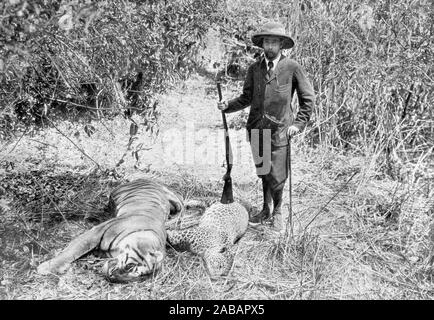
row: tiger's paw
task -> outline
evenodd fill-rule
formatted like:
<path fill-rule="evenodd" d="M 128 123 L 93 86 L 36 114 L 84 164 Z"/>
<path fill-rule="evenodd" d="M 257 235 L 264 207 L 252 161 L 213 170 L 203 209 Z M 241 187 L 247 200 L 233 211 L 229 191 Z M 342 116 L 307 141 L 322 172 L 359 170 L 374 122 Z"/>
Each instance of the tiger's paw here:
<path fill-rule="evenodd" d="M 62 274 L 66 272 L 69 268 L 71 264 L 65 263 L 58 263 L 51 261 L 53 260 L 49 260 L 44 262 L 37 267 L 37 273 L 42 275 L 55 274 Z"/>

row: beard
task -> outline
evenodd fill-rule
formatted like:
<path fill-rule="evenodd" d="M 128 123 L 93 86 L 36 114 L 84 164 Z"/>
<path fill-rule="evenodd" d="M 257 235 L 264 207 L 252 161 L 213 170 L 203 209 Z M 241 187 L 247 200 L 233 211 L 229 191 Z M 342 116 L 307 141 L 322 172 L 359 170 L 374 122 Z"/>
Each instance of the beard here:
<path fill-rule="evenodd" d="M 268 60 L 274 60 L 275 57 L 276 59 L 278 52 L 270 51 L 272 50 L 268 50 L 264 52 L 265 55 Z"/>

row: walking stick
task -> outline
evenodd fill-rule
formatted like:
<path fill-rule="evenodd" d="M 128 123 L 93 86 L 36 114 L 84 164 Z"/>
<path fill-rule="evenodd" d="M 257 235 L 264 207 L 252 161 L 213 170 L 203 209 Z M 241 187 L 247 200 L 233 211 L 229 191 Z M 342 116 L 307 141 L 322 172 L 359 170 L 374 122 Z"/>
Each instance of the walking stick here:
<path fill-rule="evenodd" d="M 289 135 L 288 138 L 287 160 L 288 173 L 289 191 L 289 197 L 288 214 L 285 231 L 285 243 L 288 236 L 288 225 L 290 228 L 290 234 L 292 237 L 293 233 L 293 223 L 292 218 L 293 220 L 292 203 L 292 178 L 291 157 L 291 135 Z"/>
<path fill-rule="evenodd" d="M 222 116 L 225 134 L 225 151 L 227 170 L 223 178 L 224 182 L 224 186 L 222 196 L 220 202 L 226 204 L 234 202 L 232 186 L 231 175 L 230 177 L 232 166 L 232 154 L 229 137 L 228 131 L 228 127 L 226 119 L 225 113 L 222 109 Z M 220 81 L 217 81 L 217 88 L 220 102 L 222 100 L 221 85 Z"/>

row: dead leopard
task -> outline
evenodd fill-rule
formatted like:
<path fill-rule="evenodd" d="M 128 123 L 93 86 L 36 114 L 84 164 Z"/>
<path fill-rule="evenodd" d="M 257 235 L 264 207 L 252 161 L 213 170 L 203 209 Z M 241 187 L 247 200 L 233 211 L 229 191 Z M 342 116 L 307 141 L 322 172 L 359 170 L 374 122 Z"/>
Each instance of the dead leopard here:
<path fill-rule="evenodd" d="M 230 204 L 215 203 L 206 209 L 198 224 L 192 227 L 181 230 L 167 230 L 168 239 L 168 243 L 176 249 L 189 251 L 199 255 L 203 258 L 207 270 L 211 277 L 216 277 L 228 274 L 232 266 L 234 258 L 233 247 L 237 242 L 246 232 L 248 225 L 249 215 L 246 207 L 238 202 L 228 203 Z"/>

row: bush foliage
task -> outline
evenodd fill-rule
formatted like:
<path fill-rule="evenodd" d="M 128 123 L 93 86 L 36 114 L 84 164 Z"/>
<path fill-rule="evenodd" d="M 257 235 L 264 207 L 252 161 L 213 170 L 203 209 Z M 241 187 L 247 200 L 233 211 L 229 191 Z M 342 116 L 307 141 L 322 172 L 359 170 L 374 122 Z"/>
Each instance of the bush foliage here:
<path fill-rule="evenodd" d="M 155 1 L 90 1 L 84 0 L 62 1 L 43 1 L 9 0 L 2 3 L 0 8 L 4 14 L 1 22 L 2 32 L 0 38 L 0 75 L 3 124 L 3 134 L 15 117 L 29 124 L 42 123 L 47 114 L 58 111 L 76 114 L 83 109 L 97 115 L 117 113 L 124 110 L 128 115 L 137 110 L 150 119 L 155 112 L 156 102 L 153 98 L 154 94 L 161 91 L 176 78 L 186 78 L 194 68 L 195 55 L 201 47 L 217 1 L 193 0 Z"/>

